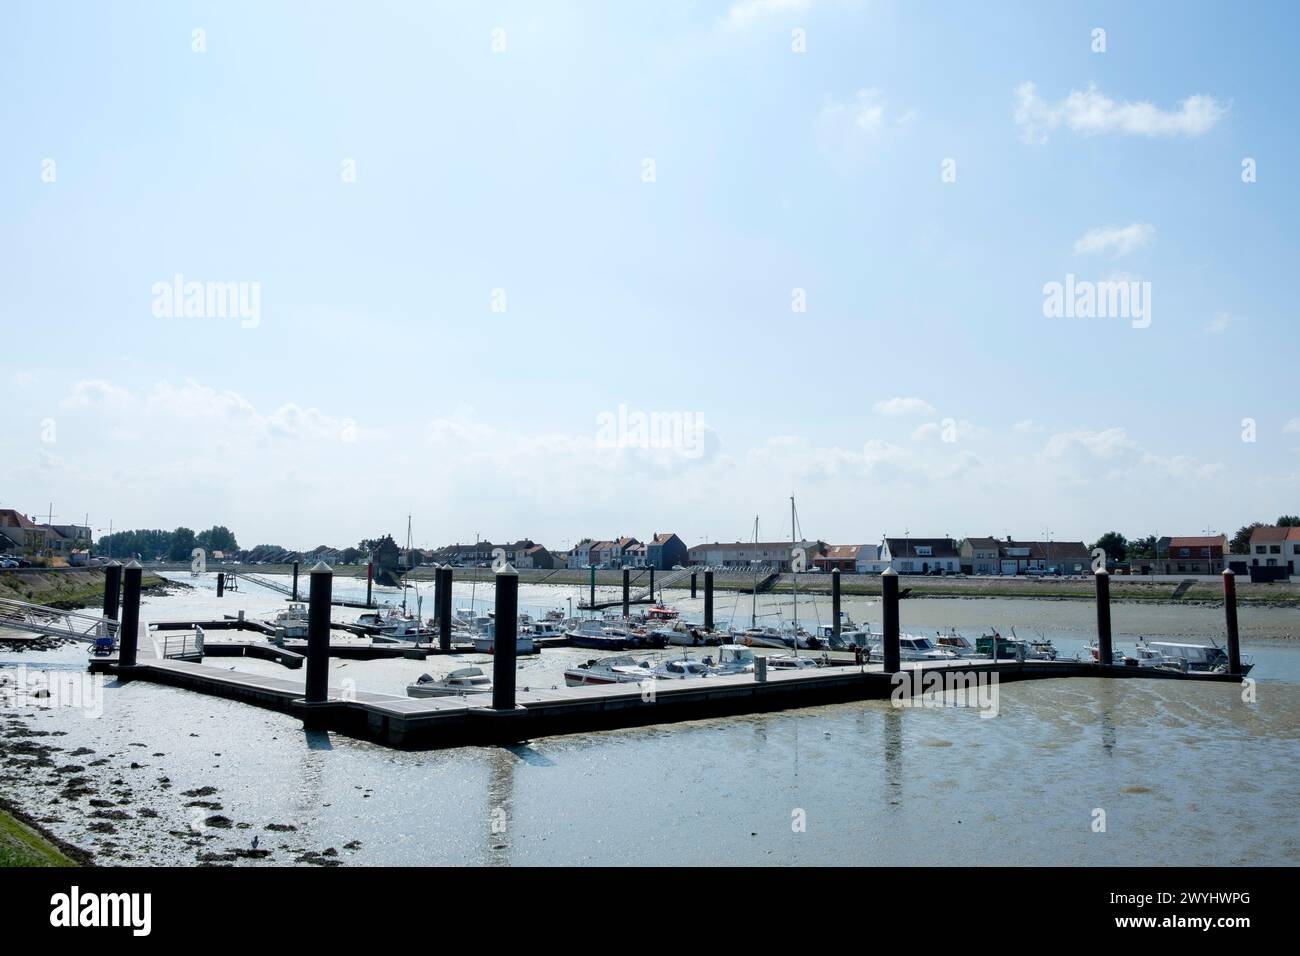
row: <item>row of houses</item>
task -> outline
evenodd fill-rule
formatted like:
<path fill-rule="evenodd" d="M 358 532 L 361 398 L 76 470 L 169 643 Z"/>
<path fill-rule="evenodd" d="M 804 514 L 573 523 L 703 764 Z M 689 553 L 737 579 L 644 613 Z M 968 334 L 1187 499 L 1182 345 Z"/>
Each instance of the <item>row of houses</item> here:
<path fill-rule="evenodd" d="M 952 574 L 1015 575 L 1037 570 L 1044 573 L 1079 574 L 1090 568 L 1090 551 L 1082 542 L 1001 540 L 993 538 L 923 538 L 906 536 L 882 538 L 879 544 L 838 545 L 817 541 L 794 544 L 787 542 L 714 542 L 693 546 L 689 553 L 690 564 L 727 569 L 761 569 L 776 572 L 791 572 L 802 550 L 802 565 L 805 570 L 877 575 L 889 568 L 900 574 Z"/>
<path fill-rule="evenodd" d="M 688 547 L 677 534 L 656 532 L 644 542 L 634 537 L 626 536 L 604 540 L 583 538 L 567 552 L 564 566 L 570 569 L 582 569 L 592 567 L 607 569 L 628 568 L 653 568 L 657 570 L 667 570 L 688 564 Z"/>
<path fill-rule="evenodd" d="M 450 565 L 458 567 L 487 567 L 491 565 L 498 550 L 503 551 L 505 560 L 517 569 L 552 569 L 564 566 L 562 561 L 544 546 L 530 539 L 521 539 L 509 544 L 495 544 L 489 541 L 481 541 L 470 544 L 454 544 L 431 550 L 420 550 L 417 555 L 418 563 L 426 565 Z"/>
<path fill-rule="evenodd" d="M 41 524 L 32 521 L 24 514 L 14 509 L 0 509 L 0 553 L 56 555 L 72 560 L 74 555 L 87 553 L 92 540 L 92 530 L 86 526 L 49 524 Z"/>

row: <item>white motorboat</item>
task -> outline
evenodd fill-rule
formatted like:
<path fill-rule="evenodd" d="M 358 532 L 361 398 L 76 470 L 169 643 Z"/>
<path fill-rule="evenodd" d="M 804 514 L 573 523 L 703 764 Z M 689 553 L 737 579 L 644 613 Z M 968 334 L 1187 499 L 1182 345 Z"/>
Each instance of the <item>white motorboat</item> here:
<path fill-rule="evenodd" d="M 766 627 L 752 627 L 733 635 L 734 642 L 749 647 L 766 647 L 778 649 L 788 649 L 789 645 L 784 634 L 776 628 L 768 626 Z"/>
<path fill-rule="evenodd" d="M 565 670 L 565 679 L 568 686 L 602 685 L 626 683 L 638 683 L 654 676 L 648 660 L 638 661 L 630 655 L 620 655 L 594 659 Z"/>
<path fill-rule="evenodd" d="M 950 651 L 957 657 L 971 657 L 976 656 L 976 647 L 970 640 L 956 632 L 954 628 L 950 628 L 948 633 L 937 633 L 935 641 L 937 647 Z"/>
<path fill-rule="evenodd" d="M 421 630 L 418 619 L 407 616 L 398 608 L 392 605 L 384 605 L 378 608 L 364 612 L 356 619 L 355 624 L 371 633 L 394 637 L 407 635 L 413 630 L 417 632 Z"/>
<path fill-rule="evenodd" d="M 816 658 L 782 654 L 780 655 L 766 655 L 767 668 L 780 670 L 803 669 L 814 669 L 822 665 Z"/>
<path fill-rule="evenodd" d="M 563 638 L 567 632 L 562 621 L 544 620 L 542 621 L 534 621 L 526 625 L 521 624 L 521 634 L 525 629 L 534 638 Z"/>
<path fill-rule="evenodd" d="M 496 640 L 493 627 L 492 631 L 488 633 L 476 633 L 471 640 L 476 652 L 490 654 L 494 653 Z M 516 654 L 533 654 L 536 650 L 536 645 L 532 634 L 520 630 L 516 635 Z"/>
<path fill-rule="evenodd" d="M 1086 646 L 1091 659 L 1095 663 L 1100 663 L 1100 653 L 1099 644 L 1095 638 Z M 1112 659 L 1111 663 L 1121 665 L 1128 663 L 1125 656 L 1122 651 L 1112 648 Z"/>
<path fill-rule="evenodd" d="M 429 674 L 422 674 L 418 681 L 407 686 L 407 696 L 414 698 L 424 698 L 456 696 L 489 692 L 492 688 L 491 679 L 478 667 L 467 667 L 453 671 L 441 679 L 435 679 Z"/>
<path fill-rule="evenodd" d="M 936 661 L 956 659 L 959 655 L 951 649 L 939 647 L 927 637 L 914 635 L 899 635 L 899 661 Z M 883 660 L 883 643 L 871 647 L 871 656 L 877 660 Z"/>
<path fill-rule="evenodd" d="M 673 680 L 696 679 L 714 676 L 715 672 L 705 661 L 685 658 L 665 660 L 654 669 L 652 676 L 656 679 Z"/>
<path fill-rule="evenodd" d="M 678 619 L 666 625 L 654 628 L 649 632 L 651 636 L 662 638 L 667 645 L 686 646 L 699 646 L 707 644 L 717 644 L 720 638 L 714 633 L 705 630 L 702 624 L 692 624 Z"/>
<path fill-rule="evenodd" d="M 276 638 L 280 640 L 287 639 L 306 639 L 308 635 L 308 609 L 305 603 L 295 602 L 277 613 L 271 623 L 276 630 Z"/>
<path fill-rule="evenodd" d="M 836 637 L 833 626 L 829 624 L 818 626 L 816 633 L 823 646 L 838 650 L 850 650 L 860 647 L 865 648 L 880 640 L 880 635 L 873 633 L 869 625 L 859 626 L 844 609 L 840 611 L 840 634 Z"/>
<path fill-rule="evenodd" d="M 1227 673 L 1229 666 L 1228 654 L 1224 649 L 1216 646 L 1139 639 L 1134 650 L 1138 666 L 1172 670 L 1188 673 Z M 1253 667 L 1253 660 L 1243 656 L 1241 663 L 1241 674 L 1248 674 Z"/>
<path fill-rule="evenodd" d="M 712 666 L 715 672 L 722 675 L 752 673 L 754 669 L 755 655 L 751 648 L 737 644 L 724 644 L 718 647 L 718 661 Z"/>

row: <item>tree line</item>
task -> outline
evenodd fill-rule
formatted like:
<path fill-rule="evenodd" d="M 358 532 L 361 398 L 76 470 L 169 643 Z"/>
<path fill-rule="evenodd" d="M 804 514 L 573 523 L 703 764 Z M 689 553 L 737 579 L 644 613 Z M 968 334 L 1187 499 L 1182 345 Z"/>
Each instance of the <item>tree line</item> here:
<path fill-rule="evenodd" d="M 1092 549 L 1100 548 L 1105 551 L 1109 560 L 1120 562 L 1132 559 L 1158 558 L 1158 536 L 1151 534 L 1130 539 L 1116 531 L 1109 531 L 1092 544 Z M 1249 541 L 1256 528 L 1270 526 L 1257 521 L 1241 527 L 1229 540 L 1229 554 L 1249 554 Z M 1300 516 L 1282 515 L 1271 525 L 1278 527 L 1300 527 Z"/>
<path fill-rule="evenodd" d="M 149 559 L 160 557 L 173 561 L 188 561 L 196 547 L 205 549 L 209 554 L 214 551 L 235 551 L 239 549 L 235 536 L 226 526 L 216 526 L 198 533 L 182 525 L 173 531 L 157 530 L 142 530 L 120 531 L 102 537 L 98 540 L 96 550 L 101 556 L 124 557 L 136 555 Z"/>

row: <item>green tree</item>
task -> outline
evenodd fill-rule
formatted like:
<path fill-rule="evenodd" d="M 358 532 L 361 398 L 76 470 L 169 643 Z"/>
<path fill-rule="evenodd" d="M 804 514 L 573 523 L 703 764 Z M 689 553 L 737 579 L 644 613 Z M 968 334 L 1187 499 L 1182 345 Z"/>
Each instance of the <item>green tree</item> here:
<path fill-rule="evenodd" d="M 191 557 L 192 551 L 197 545 L 197 539 L 195 534 L 192 530 L 182 526 L 177 528 L 172 534 L 167 555 L 171 561 L 188 561 Z"/>
<path fill-rule="evenodd" d="M 1282 515 L 1277 520 L 1275 524 L 1279 527 L 1300 527 L 1300 516 L 1286 515 Z"/>
<path fill-rule="evenodd" d="M 1106 553 L 1108 561 L 1121 562 L 1125 560 L 1127 555 L 1127 539 L 1117 531 L 1111 531 L 1103 535 L 1091 546 L 1094 550 L 1101 547 Z"/>
<path fill-rule="evenodd" d="M 1262 522 L 1252 522 L 1251 524 L 1241 527 L 1231 539 L 1230 544 L 1230 553 L 1237 554 L 1249 554 L 1249 541 L 1254 530 L 1264 526 Z"/>
<path fill-rule="evenodd" d="M 1157 557 L 1157 548 L 1158 540 L 1156 535 L 1152 534 L 1132 539 L 1128 542 L 1128 556 L 1134 558 L 1148 558 L 1153 559 Z"/>
<path fill-rule="evenodd" d="M 197 544 L 209 552 L 216 551 L 229 552 L 238 550 L 238 545 L 235 537 L 231 531 L 224 526 L 215 526 L 210 529 L 200 533 L 197 537 Z"/>

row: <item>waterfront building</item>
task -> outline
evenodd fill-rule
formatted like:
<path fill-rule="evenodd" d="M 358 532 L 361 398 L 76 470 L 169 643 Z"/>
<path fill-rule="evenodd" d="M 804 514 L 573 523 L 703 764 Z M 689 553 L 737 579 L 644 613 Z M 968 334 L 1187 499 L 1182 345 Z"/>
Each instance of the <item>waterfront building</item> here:
<path fill-rule="evenodd" d="M 881 557 L 887 566 L 899 574 L 910 574 L 959 573 L 961 569 L 961 557 L 957 542 L 950 538 L 916 538 L 906 536 L 898 538 L 884 537 Z"/>

